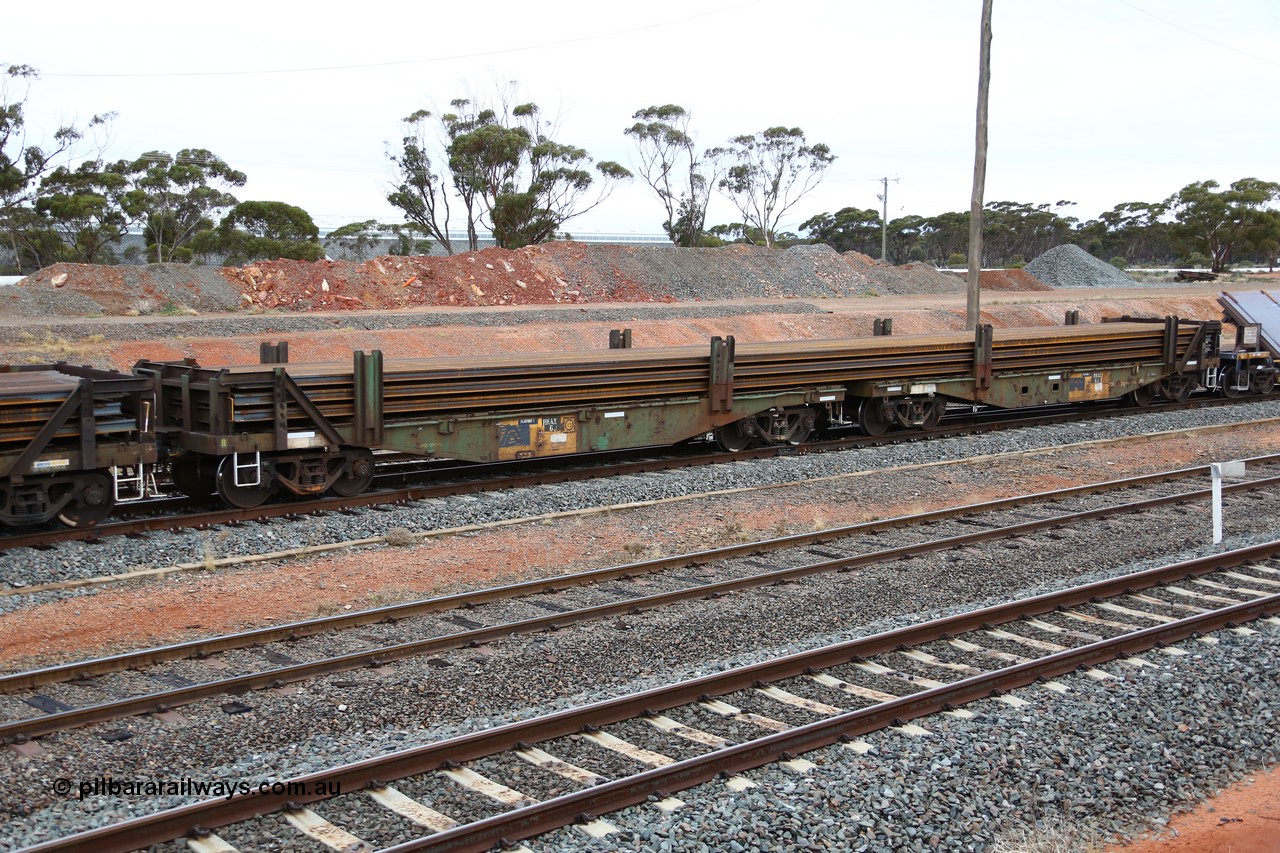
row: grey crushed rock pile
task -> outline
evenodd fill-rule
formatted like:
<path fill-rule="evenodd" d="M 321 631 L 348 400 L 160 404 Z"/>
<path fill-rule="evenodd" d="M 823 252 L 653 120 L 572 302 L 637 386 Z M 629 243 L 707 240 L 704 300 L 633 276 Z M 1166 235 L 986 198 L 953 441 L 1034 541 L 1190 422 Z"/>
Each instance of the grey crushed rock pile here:
<path fill-rule="evenodd" d="M 241 307 L 241 293 L 222 274 L 218 267 L 165 263 L 159 264 L 92 267 L 78 264 L 56 264 L 38 271 L 13 286 L 0 288 L 0 317 L 79 317 L 105 315 L 146 315 L 175 313 L 187 309 L 202 313 L 229 312 Z M 75 280 L 85 269 L 101 271 L 102 284 L 86 288 L 77 286 Z"/>
<path fill-rule="evenodd" d="M 872 283 L 872 289 L 868 295 L 881 295 L 938 294 L 963 292 L 966 286 L 963 278 L 945 273 L 926 263 L 914 262 L 895 266 L 856 252 L 847 252 L 842 256 L 846 262 L 858 270 Z"/>
<path fill-rule="evenodd" d="M 823 244 L 798 245 L 785 250 L 739 245 L 710 249 L 568 243 L 553 243 L 542 247 L 547 260 L 572 291 L 580 291 L 585 303 L 645 300 L 689 302 L 769 298 L 813 298 L 962 292 L 964 283 L 923 263 L 896 267 L 854 252 L 840 253 Z M 0 288 L 0 318 L 104 316 L 244 312 L 244 294 L 219 268 L 177 264 L 101 266 L 56 263 L 22 280 L 16 286 Z M 302 276 L 314 267 L 303 263 L 292 274 Z"/>
<path fill-rule="evenodd" d="M 605 246 L 588 245 L 574 247 L 578 251 L 555 253 L 555 261 L 561 266 L 565 280 L 594 300 L 606 297 L 618 281 L 634 282 L 656 294 L 678 301 L 792 297 L 813 298 L 868 294 L 878 286 L 866 273 L 845 262 L 840 255 L 827 245 L 800 245 L 781 251 L 738 245 L 716 248 L 678 249 L 666 246 Z"/>
<path fill-rule="evenodd" d="M 1047 251 L 1028 264 L 1025 269 L 1037 278 L 1057 288 L 1102 287 L 1133 287 L 1135 282 L 1121 270 L 1093 256 L 1078 246 L 1071 244 L 1063 244 Z"/>

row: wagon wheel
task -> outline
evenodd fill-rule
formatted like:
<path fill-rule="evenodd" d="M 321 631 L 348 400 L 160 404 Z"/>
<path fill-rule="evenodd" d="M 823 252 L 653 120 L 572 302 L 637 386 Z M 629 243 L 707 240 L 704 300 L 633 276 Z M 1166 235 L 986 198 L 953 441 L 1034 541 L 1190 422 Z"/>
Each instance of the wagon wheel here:
<path fill-rule="evenodd" d="M 745 418 L 733 423 L 718 427 L 714 431 L 714 435 L 717 446 L 725 452 L 736 453 L 746 449 L 754 443 L 758 432 L 752 418 Z"/>
<path fill-rule="evenodd" d="M 58 520 L 67 527 L 78 528 L 92 526 L 103 520 L 110 515 L 115 503 L 110 479 L 104 474 L 96 472 L 88 472 L 80 476 L 77 485 L 80 491 L 57 515 Z"/>
<path fill-rule="evenodd" d="M 1241 395 L 1246 390 L 1239 387 L 1238 372 L 1234 369 L 1228 369 L 1223 371 L 1220 377 L 1220 390 L 1225 397 L 1233 398 Z"/>
<path fill-rule="evenodd" d="M 333 493 L 343 497 L 352 497 L 362 493 L 368 489 L 373 480 L 375 468 L 371 451 L 361 449 L 353 454 L 345 471 L 329 488 Z"/>
<path fill-rule="evenodd" d="M 805 408 L 794 412 L 788 413 L 787 417 L 788 429 L 786 444 L 793 446 L 798 446 L 804 444 L 814 432 L 817 416 L 812 408 Z"/>
<path fill-rule="evenodd" d="M 1276 383 L 1275 374 L 1270 372 L 1255 372 L 1251 380 L 1250 386 L 1250 390 L 1259 394 L 1269 394 L 1274 390 Z"/>
<path fill-rule="evenodd" d="M 235 479 L 234 463 L 235 457 L 227 456 L 222 459 L 218 466 L 216 477 L 217 492 L 227 504 L 240 509 L 251 509 L 262 505 L 272 493 L 272 484 L 264 477 L 260 484 L 255 486 L 237 485 Z"/>
<path fill-rule="evenodd" d="M 923 431 L 932 431 L 938 427 L 945 412 L 947 404 L 944 400 L 939 399 L 935 399 L 926 413 L 920 427 Z"/>
<path fill-rule="evenodd" d="M 1159 388 L 1161 395 L 1170 400 L 1183 403 L 1189 399 L 1193 386 L 1192 380 L 1184 375 L 1178 374 L 1166 378 L 1160 381 Z"/>
<path fill-rule="evenodd" d="M 216 477 L 216 468 L 212 460 L 200 454 L 188 454 L 177 459 L 171 464 L 170 475 L 174 485 L 180 492 L 194 498 L 208 498 L 217 490 Z"/>
<path fill-rule="evenodd" d="M 1133 390 L 1127 396 L 1128 400 L 1133 404 L 1140 407 L 1146 407 L 1150 405 L 1156 395 L 1156 386 L 1153 384 L 1147 384 Z"/>
<path fill-rule="evenodd" d="M 888 430 L 890 423 L 885 410 L 884 401 L 876 398 L 863 398 L 859 404 L 858 415 L 859 426 L 867 436 L 881 436 Z"/>

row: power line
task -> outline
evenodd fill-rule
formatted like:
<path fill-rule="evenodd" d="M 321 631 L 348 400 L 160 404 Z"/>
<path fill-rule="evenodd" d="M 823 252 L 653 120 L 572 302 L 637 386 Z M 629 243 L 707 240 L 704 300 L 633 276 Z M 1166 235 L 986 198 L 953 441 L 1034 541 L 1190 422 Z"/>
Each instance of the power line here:
<path fill-rule="evenodd" d="M 1156 15 L 1136 5 L 1128 0 L 1121 0 L 1121 2 L 1133 9 L 1171 27 L 1219 47 L 1273 65 L 1280 66 L 1280 62 L 1240 49 L 1208 37 L 1202 34 Z"/>
<path fill-rule="evenodd" d="M 376 63 L 282 69 L 183 72 L 105 73 L 40 73 L 43 78 L 151 78 L 218 77 L 293 74 L 390 68 L 477 58 L 559 47 L 566 45 L 617 37 L 679 24 L 705 17 L 734 12 L 757 3 L 761 0 L 746 0 L 737 4 L 676 19 L 619 30 L 576 37 L 538 44 L 453 55 Z"/>

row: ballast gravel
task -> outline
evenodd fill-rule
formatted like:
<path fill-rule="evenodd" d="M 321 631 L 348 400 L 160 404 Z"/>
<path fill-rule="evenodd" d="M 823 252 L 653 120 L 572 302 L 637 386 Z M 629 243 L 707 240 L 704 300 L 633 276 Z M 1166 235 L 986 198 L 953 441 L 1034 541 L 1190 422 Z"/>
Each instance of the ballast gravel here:
<path fill-rule="evenodd" d="M 1116 678 L 1100 682 L 1079 673 L 1058 679 L 1070 689 L 1063 696 L 1035 686 L 1015 692 L 1031 704 L 1016 708 L 989 700 L 969 707 L 978 714 L 968 721 L 939 716 L 916 721 L 931 733 L 918 738 L 891 730 L 864 737 L 874 750 L 863 756 L 837 745 L 805 756 L 819 766 L 809 776 L 767 767 L 746 773 L 757 786 L 735 794 L 717 782 L 678 793 L 686 806 L 667 816 L 649 804 L 608 816 L 620 831 L 596 842 L 572 828 L 530 843 L 534 850 L 746 850 L 985 851 L 1017 824 L 1063 818 L 1100 835 L 1133 836 L 1168 812 L 1280 757 L 1273 710 L 1280 697 L 1280 628 L 1258 623 L 1256 635 L 1222 631 L 1207 640 L 1180 643 L 1187 656 L 1146 653 L 1150 666 L 1104 665 Z M 225 765 L 200 762 L 212 743 L 241 742 L 246 731 L 193 711 L 191 726 L 174 731 L 147 747 L 142 765 L 121 760 L 132 741 L 111 742 L 87 732 L 50 737 L 51 759 L 0 759 L 10 783 L 4 804 L 11 817 L 0 825 L 0 849 L 11 849 L 80 827 L 98 826 L 134 815 L 135 801 L 124 797 L 50 798 L 52 779 L 73 758 L 88 779 L 103 773 L 123 779 L 175 777 L 257 781 L 285 778 L 713 671 L 846 640 L 1005 600 L 998 596 L 960 606 L 951 605 L 865 624 L 849 613 L 850 628 L 775 645 L 763 637 L 734 656 L 690 667 L 665 663 L 659 647 L 630 647 L 641 639 L 621 632 L 612 646 L 599 646 L 597 655 L 619 665 L 643 655 L 653 659 L 653 674 L 604 689 L 566 694 L 532 707 L 519 694 L 480 697 L 483 709 L 507 703 L 507 710 L 417 729 L 383 722 L 366 712 L 340 736 L 326 732 L 329 719 L 343 716 L 342 690 L 319 690 L 292 700 L 306 712 L 291 726 L 261 693 L 245 699 L 256 708 L 257 726 L 298 728 L 292 742 L 277 749 L 261 749 Z M 431 680 L 433 690 L 419 697 L 421 714 L 436 700 L 465 715 L 469 678 L 501 684 L 486 668 L 483 653 L 467 652 Z M 438 778 L 396 781 L 396 788 L 465 821 L 493 813 L 491 805 Z M 319 813 L 384 844 L 412 837 L 412 828 L 391 814 L 362 807 L 357 818 L 349 800 L 314 806 Z M 243 850 L 316 850 L 273 815 L 225 834 Z M 526 679 L 546 678 L 546 661 L 532 661 Z M 1047 581 L 1019 591 L 1031 596 L 1063 585 Z M 584 756 L 558 744 L 548 750 L 586 764 Z M 1140 571 L 1173 558 L 1124 565 L 1124 571 Z M 1177 560 L 1203 556 L 1211 547 L 1182 550 Z M 601 772 L 619 771 L 627 762 L 602 762 Z M 1263 537 L 1252 536 L 1226 542 L 1236 548 Z M 634 723 L 617 730 L 641 741 Z M 483 773 L 500 767 L 497 760 L 475 765 Z M 1072 579 L 1079 582 L 1118 573 L 1114 570 Z M 359 691 L 375 690 L 376 679 L 363 679 Z M 1042 562 L 1049 578 L 1060 558 Z M 169 807 L 197 798 L 169 797 Z M 667 753 L 680 757 L 679 746 L 667 745 Z"/>
<path fill-rule="evenodd" d="M 804 756 L 819 766 L 806 776 L 775 766 L 744 773 L 756 786 L 735 794 L 719 781 L 678 793 L 688 806 L 668 814 L 649 804 L 608 816 L 619 832 L 594 842 L 577 829 L 560 830 L 529 845 L 533 850 L 734 851 L 844 850 L 874 853 L 993 850 L 1015 827 L 1065 825 L 1081 832 L 1077 839 L 1135 836 L 1145 816 L 1157 828 L 1165 812 L 1207 795 L 1248 770 L 1280 759 L 1273 708 L 1280 697 L 1277 630 L 1273 625 L 1254 638 L 1222 633 L 1218 644 L 1183 643 L 1192 654 L 1178 658 L 1159 657 L 1151 668 L 1105 667 L 1121 678 L 1101 683 L 1079 674 L 1063 679 L 1071 693 L 1060 697 L 1038 687 L 1015 692 L 1032 703 L 1018 710 L 989 699 L 969 707 L 979 715 L 967 720 L 939 715 L 920 721 L 930 734 L 917 737 L 890 730 L 865 737 L 873 751 L 863 756 L 837 745 Z M 1084 844 L 1054 849 L 1097 849 Z"/>

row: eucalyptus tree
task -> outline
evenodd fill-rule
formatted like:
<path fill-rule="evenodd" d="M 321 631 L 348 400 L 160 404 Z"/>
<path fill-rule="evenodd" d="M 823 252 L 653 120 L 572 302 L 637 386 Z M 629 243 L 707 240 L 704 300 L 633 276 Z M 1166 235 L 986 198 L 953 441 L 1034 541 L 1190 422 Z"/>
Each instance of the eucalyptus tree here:
<path fill-rule="evenodd" d="M 147 239 L 147 255 L 156 262 L 190 261 L 194 253 L 189 244 L 200 231 L 212 228 L 223 213 L 236 205 L 238 200 L 226 188 L 244 186 L 248 177 L 232 168 L 222 159 L 206 149 L 180 149 L 176 156 L 163 151 L 149 151 L 134 160 L 131 166 L 134 184 L 145 196 L 144 232 Z"/>
<path fill-rule="evenodd" d="M 56 168 L 42 179 L 33 207 L 39 224 L 58 237 L 57 257 L 35 259 L 43 266 L 57 259 L 85 263 L 110 263 L 118 259 L 112 248 L 146 212 L 145 194 L 133 186 L 130 165 L 126 160 L 106 165 L 100 160 L 85 160 L 73 169 L 65 166 Z"/>
<path fill-rule="evenodd" d="M 426 231 L 451 255 L 456 249 L 448 235 L 453 201 L 461 202 L 470 248 L 476 249 L 480 228 L 488 228 L 499 246 L 511 248 L 552 239 L 566 222 L 593 209 L 608 197 L 617 183 L 632 174 L 614 161 L 595 162 L 585 149 L 557 140 L 558 126 L 544 118 L 536 103 L 516 103 L 511 90 L 497 94 L 491 107 L 463 97 L 450 102 L 449 112 L 418 111 L 405 120 L 413 130 L 403 138 L 401 150 L 387 152 L 397 170 L 395 189 L 387 196 L 390 203 L 405 212 L 406 218 Z"/>
<path fill-rule="evenodd" d="M 253 261 L 275 259 L 320 260 L 324 253 L 317 228 L 308 212 L 301 208 L 278 201 L 246 201 L 238 204 L 224 217 L 216 230 L 202 230 L 193 247 L 200 253 L 223 253 L 226 265 L 239 265 Z"/>
<path fill-rule="evenodd" d="M 53 251 L 58 241 L 33 207 L 42 190 L 42 183 L 55 169 L 68 167 L 81 144 L 92 131 L 104 127 L 115 115 L 110 113 L 93 115 L 82 128 L 68 123 L 55 128 L 44 145 L 29 141 L 36 135 L 26 126 L 25 105 L 32 83 L 38 79 L 38 71 L 28 64 L 7 65 L 0 73 L 0 230 L 4 233 L 20 272 L 31 257 L 31 246 L 44 246 L 41 255 Z"/>
<path fill-rule="evenodd" d="M 810 145 L 801 129 L 776 126 L 754 134 L 733 137 L 724 155 L 729 164 L 725 176 L 716 184 L 737 207 L 746 225 L 759 231 L 766 246 L 773 245 L 775 231 L 780 220 L 805 195 L 816 187 L 836 158 L 825 144 L 817 143 Z"/>
<path fill-rule="evenodd" d="M 838 252 L 854 251 L 870 255 L 878 252 L 881 239 L 881 215 L 877 210 L 845 207 L 833 214 L 825 212 L 817 215 L 802 223 L 799 227 L 813 237 L 831 246 Z"/>
<path fill-rule="evenodd" d="M 628 169 L 613 161 L 594 162 L 586 149 L 556 140 L 558 129 L 554 122 L 544 119 L 539 107 L 530 101 L 500 112 L 494 110 L 492 119 L 453 139 L 450 147 L 451 161 L 464 165 L 468 182 L 478 198 L 496 243 L 508 249 L 552 240 L 566 222 L 593 209 L 607 199 L 618 182 L 633 177 Z"/>
<path fill-rule="evenodd" d="M 386 197 L 393 206 L 401 210 L 408 221 L 418 226 L 440 244 L 449 255 L 454 254 L 454 246 L 449 236 L 451 221 L 450 201 L 455 192 L 450 173 L 440 168 L 445 159 L 441 154 L 433 157 L 442 147 L 436 134 L 440 121 L 430 110 L 418 110 L 403 119 L 406 129 L 398 151 L 389 148 L 387 154 L 396 170 L 395 184 Z"/>
<path fill-rule="evenodd" d="M 638 173 L 662 203 L 667 214 L 662 227 L 675 246 L 690 247 L 699 245 L 704 233 L 707 210 L 712 191 L 720 177 L 725 148 L 711 148 L 698 155 L 695 138 L 690 131 L 691 115 L 681 106 L 668 104 L 661 106 L 651 106 L 633 113 L 634 123 L 623 132 L 635 142 L 639 159 Z"/>
<path fill-rule="evenodd" d="M 1213 180 L 1195 182 L 1186 186 L 1167 201 L 1175 222 L 1170 231 L 1175 247 L 1190 252 L 1202 252 L 1210 258 L 1212 271 L 1220 272 L 1228 268 L 1236 248 L 1246 246 L 1250 232 L 1273 213 L 1272 206 L 1280 197 L 1280 183 L 1264 181 L 1254 178 L 1243 178 L 1232 183 L 1229 188 L 1219 191 L 1219 184 Z"/>

